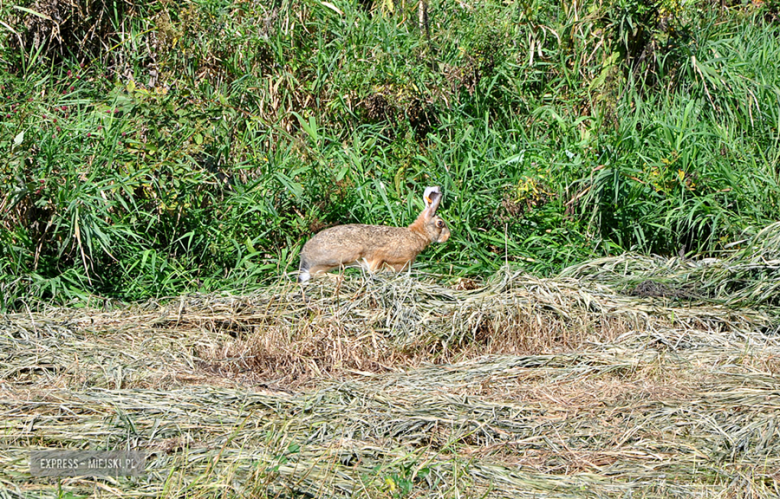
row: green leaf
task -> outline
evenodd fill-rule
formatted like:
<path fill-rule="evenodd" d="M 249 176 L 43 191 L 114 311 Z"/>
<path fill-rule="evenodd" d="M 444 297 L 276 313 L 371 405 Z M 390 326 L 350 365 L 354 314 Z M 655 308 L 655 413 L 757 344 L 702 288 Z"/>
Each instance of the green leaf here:
<path fill-rule="evenodd" d="M 337 174 L 336 178 L 336 182 L 340 182 L 344 177 L 348 171 L 350 166 L 346 165 L 341 168 Z"/>
<path fill-rule="evenodd" d="M 31 9 L 15 5 L 16 6 L 13 6 L 14 9 L 34 15 L 43 19 L 51 21 L 52 19 L 50 16 L 43 14 Z"/>

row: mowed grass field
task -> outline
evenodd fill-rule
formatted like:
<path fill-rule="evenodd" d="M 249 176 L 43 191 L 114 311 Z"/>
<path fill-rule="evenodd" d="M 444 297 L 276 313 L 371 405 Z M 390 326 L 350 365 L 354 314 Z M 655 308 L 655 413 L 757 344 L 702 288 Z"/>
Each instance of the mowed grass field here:
<path fill-rule="evenodd" d="M 319 497 L 404 498 L 440 497 L 771 498 L 780 496 L 780 225 L 780 66 L 779 5 L 774 1 L 712 3 L 668 0 L 350 2 L 310 0 L 157 0 L 23 0 L 0 4 L 0 497 L 272 498 Z M 301 288 L 294 280 L 300 249 L 312 233 L 342 223 L 408 225 L 422 209 L 425 186 L 440 185 L 444 196 L 439 212 L 452 230 L 451 240 L 423 251 L 410 273 L 365 275 L 357 270 L 324 276 Z M 135 478 L 37 477 L 30 474 L 29 452 L 42 449 L 139 450 L 147 455 L 145 473 Z"/>
<path fill-rule="evenodd" d="M 751 307 L 743 300 L 777 286 L 776 280 L 749 280 L 744 272 L 777 272 L 778 264 L 764 253 L 751 262 L 736 254 L 730 259 L 701 262 L 632 256 L 593 261 L 546 280 L 506 269 L 481 287 L 468 280 L 444 287 L 436 275 L 323 276 L 305 288 L 306 303 L 299 285 L 283 281 L 248 295 L 195 295 L 113 309 L 54 308 L 41 312 L 7 314 L 1 326 L 2 374 L 0 476 L 7 497 L 776 497 L 780 489 L 780 394 L 780 321 L 774 307 Z M 146 473 L 134 478 L 38 478 L 29 476 L 28 452 L 37 449 L 138 449 L 147 454 Z M 703 299 L 708 284 L 728 282 L 728 276 L 739 277 L 746 286 L 721 292 L 718 299 Z"/>

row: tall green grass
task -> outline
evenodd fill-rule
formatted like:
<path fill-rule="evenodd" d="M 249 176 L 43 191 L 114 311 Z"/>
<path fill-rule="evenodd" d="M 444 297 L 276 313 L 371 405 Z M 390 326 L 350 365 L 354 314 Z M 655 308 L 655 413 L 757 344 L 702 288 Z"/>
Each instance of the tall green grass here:
<path fill-rule="evenodd" d="M 423 253 L 418 267 L 451 275 L 484 276 L 508 262 L 535 273 L 549 274 L 591 257 L 631 250 L 664 254 L 711 254 L 778 218 L 777 162 L 780 42 L 768 8 L 719 10 L 690 3 L 623 0 L 554 5 L 547 2 L 430 2 L 428 29 L 418 26 L 412 11 L 354 2 L 282 1 L 249 4 L 207 0 L 180 3 L 80 0 L 81 12 L 57 12 L 70 23 L 60 27 L 61 44 L 44 17 L 65 6 L 41 0 L 0 9 L 0 176 L 0 294 L 3 308 L 17 307 L 30 297 L 78 304 L 91 294 L 130 300 L 167 296 L 194 290 L 249 289 L 296 268 L 298 248 L 318 229 L 343 222 L 410 224 L 422 207 L 420 195 L 426 185 L 442 185 L 445 196 L 441 211 L 452 227 L 452 240 Z M 85 37 L 96 18 L 102 21 L 91 37 Z"/>

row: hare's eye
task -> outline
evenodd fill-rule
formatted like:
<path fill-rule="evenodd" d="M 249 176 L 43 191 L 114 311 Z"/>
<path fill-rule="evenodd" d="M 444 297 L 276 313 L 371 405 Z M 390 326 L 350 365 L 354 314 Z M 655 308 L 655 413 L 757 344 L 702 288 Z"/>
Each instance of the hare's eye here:
<path fill-rule="evenodd" d="M 444 221 L 440 220 L 436 222 L 437 229 L 438 228 L 443 228 L 445 225 Z"/>

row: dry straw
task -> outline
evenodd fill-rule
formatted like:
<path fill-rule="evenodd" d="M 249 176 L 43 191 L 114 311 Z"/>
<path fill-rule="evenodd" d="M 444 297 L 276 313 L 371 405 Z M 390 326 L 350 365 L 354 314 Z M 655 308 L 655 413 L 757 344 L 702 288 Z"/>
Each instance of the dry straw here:
<path fill-rule="evenodd" d="M 299 286 L 285 281 L 250 296 L 190 296 L 114 310 L 55 309 L 39 313 L 7 314 L 0 325 L 0 497 L 57 497 L 58 489 L 104 497 L 521 497 L 776 497 L 780 491 L 780 395 L 780 345 L 777 336 L 775 261 L 772 245 L 755 241 L 724 259 L 699 262 L 627 256 L 587 263 L 554 279 L 539 279 L 517 272 L 500 272 L 482 287 L 467 282 L 450 288 L 425 275 L 332 276 L 311 282 L 304 299 Z M 59 484 L 29 476 L 26 458 L 31 448 L 141 449 L 151 454 L 145 477 L 104 479 L 66 478 Z"/>

